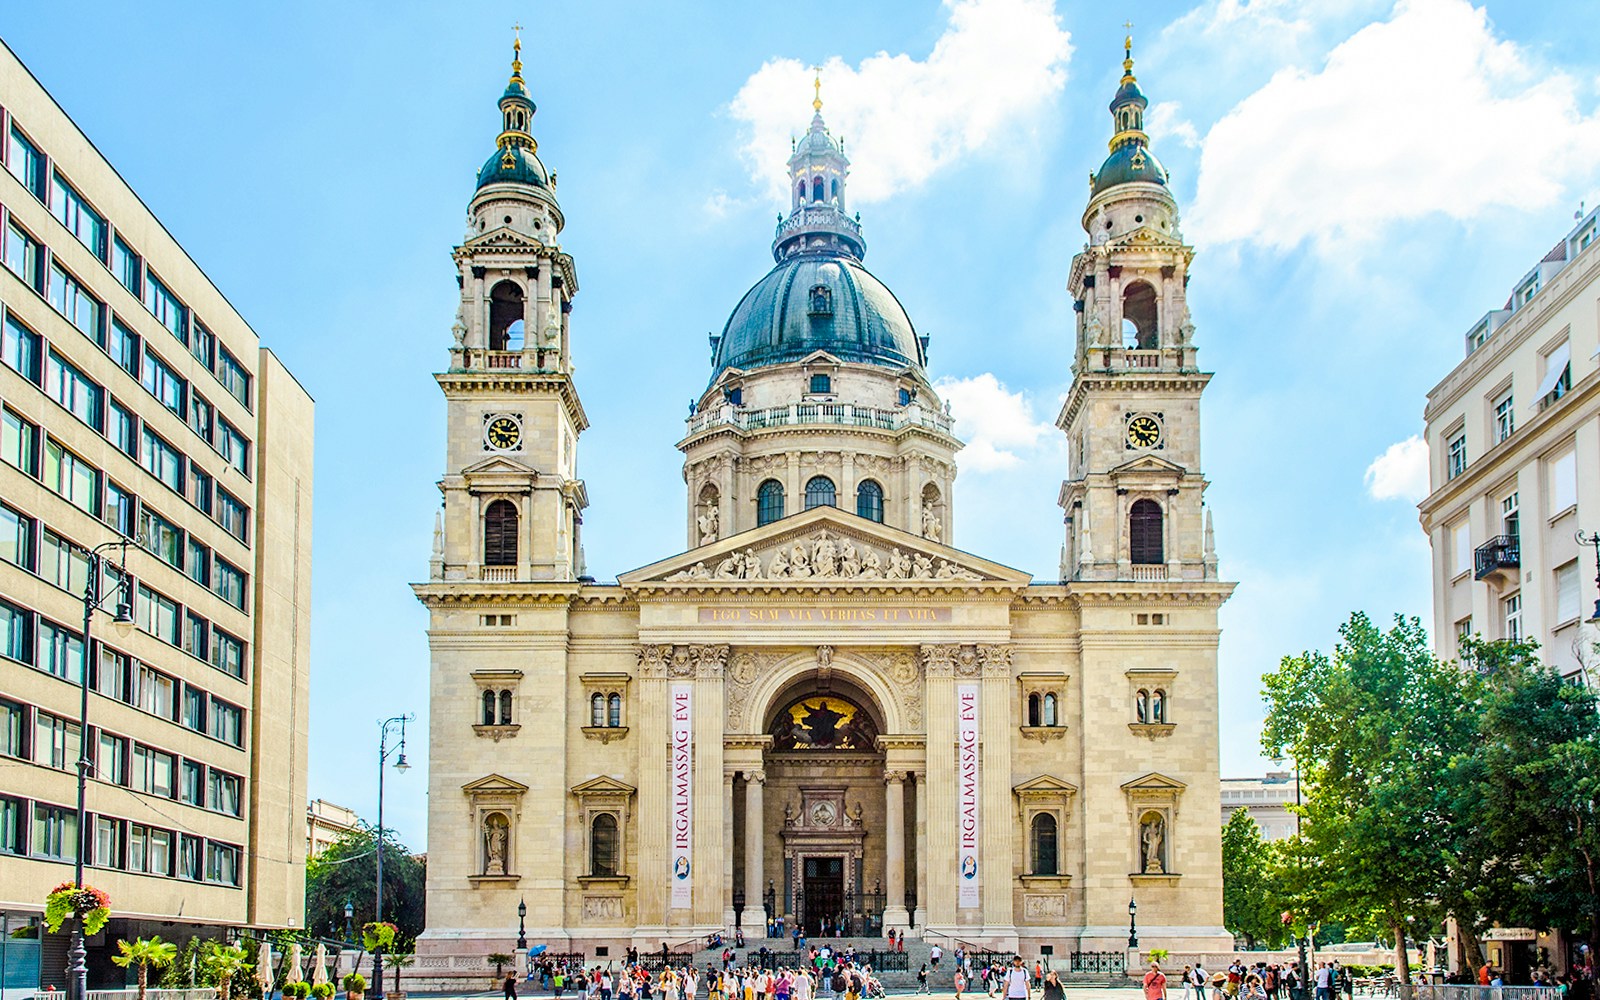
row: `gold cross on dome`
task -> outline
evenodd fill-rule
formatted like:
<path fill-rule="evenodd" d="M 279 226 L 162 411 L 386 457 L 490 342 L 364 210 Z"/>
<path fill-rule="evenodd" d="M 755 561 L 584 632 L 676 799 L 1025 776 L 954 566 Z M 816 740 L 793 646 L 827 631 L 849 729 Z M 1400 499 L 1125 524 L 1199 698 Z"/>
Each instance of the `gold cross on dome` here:
<path fill-rule="evenodd" d="M 813 104 L 815 111 L 820 112 L 822 105 L 820 97 L 820 72 L 821 68 L 819 64 L 812 67 L 815 75 L 814 82 L 814 90 L 815 94 Z"/>

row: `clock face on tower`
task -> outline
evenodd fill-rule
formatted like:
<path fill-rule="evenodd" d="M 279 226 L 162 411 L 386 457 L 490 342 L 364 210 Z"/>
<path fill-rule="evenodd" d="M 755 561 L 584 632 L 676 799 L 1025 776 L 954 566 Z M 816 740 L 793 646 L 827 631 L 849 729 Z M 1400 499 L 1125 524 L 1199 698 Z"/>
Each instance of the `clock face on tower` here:
<path fill-rule="evenodd" d="M 507 451 L 516 449 L 520 443 L 521 433 L 519 420 L 511 416 L 502 415 L 491 418 L 486 424 L 484 437 L 486 446 L 492 450 Z"/>
<path fill-rule="evenodd" d="M 1162 441 L 1162 428 L 1160 422 L 1154 416 L 1147 414 L 1140 414 L 1128 419 L 1126 430 L 1127 443 L 1129 448 L 1149 448 L 1158 447 Z"/>

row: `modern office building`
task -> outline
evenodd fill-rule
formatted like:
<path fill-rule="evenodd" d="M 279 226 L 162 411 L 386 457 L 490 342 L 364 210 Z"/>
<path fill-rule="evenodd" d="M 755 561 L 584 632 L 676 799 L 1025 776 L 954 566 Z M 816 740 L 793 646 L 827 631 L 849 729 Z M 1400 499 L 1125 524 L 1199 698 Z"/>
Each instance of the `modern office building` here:
<path fill-rule="evenodd" d="M 1297 829 L 1297 818 L 1288 807 L 1296 801 L 1297 781 L 1292 771 L 1269 772 L 1263 777 L 1221 779 L 1221 819 L 1225 825 L 1236 809 L 1244 808 L 1256 823 L 1264 839 L 1270 841 L 1283 840 L 1292 837 Z"/>
<path fill-rule="evenodd" d="M 4 266 L 0 268 L 0 842 L 0 910 L 4 910 L 7 988 L 63 987 L 66 939 L 37 927 L 47 892 L 72 877 L 75 852 L 84 852 L 87 882 L 109 892 L 115 917 L 89 944 L 90 988 L 125 980 L 109 960 L 117 938 L 156 930 L 168 939 L 219 926 L 291 927 L 302 919 L 304 890 L 313 400 L 13 52 L 0 45 L 0 229 Z M 94 547 L 121 539 L 133 541 L 106 551 L 98 585 L 108 598 L 85 643 L 84 612 Z M 79 748 L 90 764 L 86 820 L 80 830 L 75 811 Z M 119 590 L 130 595 L 134 622 L 124 635 L 112 625 Z M 80 682 L 88 671 L 88 729 L 80 728 Z"/>
<path fill-rule="evenodd" d="M 1440 656 L 1455 658 L 1462 635 L 1478 634 L 1488 639 L 1529 638 L 1539 641 L 1548 664 L 1593 684 L 1596 664 L 1592 648 L 1600 634 L 1587 622 L 1595 605 L 1595 549 L 1578 542 L 1577 532 L 1600 529 L 1600 299 L 1600 250 L 1595 247 L 1600 210 L 1590 212 L 1515 284 L 1508 300 L 1475 323 L 1465 336 L 1465 358 L 1429 394 L 1425 413 L 1431 492 L 1420 506 L 1422 526 L 1431 538 L 1435 643 Z"/>

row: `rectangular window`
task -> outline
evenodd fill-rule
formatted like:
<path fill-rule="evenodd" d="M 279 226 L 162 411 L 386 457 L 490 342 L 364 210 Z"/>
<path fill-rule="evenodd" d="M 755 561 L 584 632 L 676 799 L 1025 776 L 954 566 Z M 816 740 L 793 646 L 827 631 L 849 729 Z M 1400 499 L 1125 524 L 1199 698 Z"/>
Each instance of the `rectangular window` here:
<path fill-rule="evenodd" d="M 190 348 L 192 355 L 198 360 L 209 370 L 215 370 L 215 337 L 205 326 L 195 319 L 192 324 L 192 334 Z"/>
<path fill-rule="evenodd" d="M 1505 598 L 1502 602 L 1502 637 L 1507 640 L 1518 641 L 1523 637 L 1522 618 L 1522 600 L 1520 592 Z"/>
<path fill-rule="evenodd" d="M 4 410 L 0 417 L 0 458 L 31 477 L 38 477 L 38 427 L 9 410 Z"/>
<path fill-rule="evenodd" d="M 31 663 L 33 654 L 33 617 L 31 612 L 4 601 L 0 601 L 0 655 L 18 661 Z"/>
<path fill-rule="evenodd" d="M 38 710 L 35 714 L 34 763 L 62 770 L 75 769 L 81 751 L 81 730 L 78 724 Z"/>
<path fill-rule="evenodd" d="M 34 557 L 34 520 L 4 505 L 0 505 L 0 559 L 29 571 L 33 571 L 36 565 Z"/>
<path fill-rule="evenodd" d="M 1467 463 L 1466 438 L 1464 434 L 1458 434 L 1449 441 L 1447 448 L 1447 480 L 1453 479 L 1465 471 Z"/>
<path fill-rule="evenodd" d="M 76 596 L 85 592 L 89 576 L 90 561 L 88 551 L 46 528 L 41 535 L 40 555 L 38 572 L 41 577 Z"/>
<path fill-rule="evenodd" d="M 99 649 L 100 653 L 95 680 L 95 690 L 106 697 L 125 702 L 129 700 L 129 688 L 130 661 L 126 655 L 101 645 Z"/>
<path fill-rule="evenodd" d="M 181 496 L 184 486 L 184 459 L 179 451 L 145 425 L 141 433 L 141 465 Z"/>
<path fill-rule="evenodd" d="M 140 508 L 138 539 L 143 547 L 170 565 L 181 570 L 183 566 L 184 547 L 182 531 L 175 525 L 146 506 Z"/>
<path fill-rule="evenodd" d="M 245 504 L 220 487 L 216 488 L 217 517 L 221 526 L 232 535 L 242 542 L 248 542 L 248 510 Z"/>
<path fill-rule="evenodd" d="M 130 826 L 129 849 L 129 870 L 164 876 L 171 874 L 171 857 L 172 835 L 169 831 L 146 827 L 135 824 Z"/>
<path fill-rule="evenodd" d="M 126 765 L 125 760 L 127 741 L 121 737 L 101 732 L 98 739 L 95 767 L 95 776 L 105 782 L 121 785 L 127 784 Z"/>
<path fill-rule="evenodd" d="M 186 405 L 187 383 L 154 352 L 146 345 L 145 349 L 141 384 L 165 406 L 182 420 L 186 417 Z"/>
<path fill-rule="evenodd" d="M 140 257 L 118 236 L 113 238 L 111 268 L 120 283 L 137 298 L 142 298 L 142 263 Z"/>
<path fill-rule="evenodd" d="M 175 681 L 142 663 L 137 665 L 133 679 L 133 702 L 136 707 L 163 718 L 173 719 L 173 701 Z"/>
<path fill-rule="evenodd" d="M 106 506 L 104 520 L 123 536 L 134 537 L 135 527 L 135 501 L 133 495 L 107 480 L 106 491 Z"/>
<path fill-rule="evenodd" d="M 211 725 L 210 736 L 234 746 L 243 746 L 243 710 L 239 707 L 212 697 L 210 707 Z"/>
<path fill-rule="evenodd" d="M 1494 417 L 1495 439 L 1496 443 L 1502 442 L 1509 438 L 1514 432 L 1515 426 L 1513 396 L 1509 393 L 1494 404 Z"/>
<path fill-rule="evenodd" d="M 173 780 L 174 759 L 172 755 L 141 744 L 135 744 L 133 748 L 131 774 L 132 784 L 135 790 L 168 798 L 173 797 Z"/>
<path fill-rule="evenodd" d="M 220 557 L 215 557 L 214 564 L 216 583 L 215 592 L 230 604 L 242 610 L 245 606 L 246 577 L 244 572 Z"/>
<path fill-rule="evenodd" d="M 175 646 L 180 644 L 178 610 L 175 602 L 141 584 L 137 590 L 136 616 L 139 627 L 151 634 Z M 160 714 L 171 715 L 170 690 L 166 712 Z"/>
<path fill-rule="evenodd" d="M 3 238 L 3 258 L 5 266 L 18 276 L 25 284 L 37 291 L 43 288 L 42 277 L 43 249 L 41 244 L 12 221 L 6 227 Z"/>
<path fill-rule="evenodd" d="M 1568 451 L 1549 462 L 1550 515 L 1556 515 L 1577 504 L 1576 485 L 1575 451 Z"/>
<path fill-rule="evenodd" d="M 103 342 L 102 328 L 103 304 L 89 293 L 87 289 L 71 274 L 52 261 L 50 268 L 47 297 L 51 304 L 78 329 L 98 344 Z"/>
<path fill-rule="evenodd" d="M 45 390 L 52 398 L 84 423 L 98 431 L 103 431 L 102 415 L 104 402 L 104 390 L 55 351 L 50 349 L 47 356 L 45 376 Z"/>
<path fill-rule="evenodd" d="M 219 346 L 217 350 L 218 355 L 216 372 L 223 387 L 246 408 L 250 408 L 250 390 L 251 376 L 240 363 L 224 348 Z"/>
<path fill-rule="evenodd" d="M 178 869 L 178 877 L 198 881 L 202 876 L 202 856 L 201 851 L 202 841 L 197 837 L 187 834 L 179 834 Z"/>
<path fill-rule="evenodd" d="M 117 319 L 113 318 L 108 339 L 107 351 L 114 361 L 127 372 L 136 378 L 140 378 L 141 337 Z"/>
<path fill-rule="evenodd" d="M 179 794 L 180 801 L 193 805 L 203 807 L 205 803 L 204 768 L 198 761 L 184 759 L 181 764 L 180 771 Z"/>
<path fill-rule="evenodd" d="M 187 543 L 187 575 L 196 583 L 209 587 L 211 579 L 211 563 L 212 555 L 210 549 L 190 534 Z"/>
<path fill-rule="evenodd" d="M 100 475 L 99 471 L 52 439 L 46 442 L 43 481 L 46 486 L 85 512 L 98 518 L 101 512 Z"/>
<path fill-rule="evenodd" d="M 240 793 L 241 781 L 239 777 L 212 768 L 208 774 L 208 805 L 212 810 L 235 816 L 240 816 Z"/>
<path fill-rule="evenodd" d="M 47 197 L 45 161 L 41 151 L 13 125 L 10 131 L 7 148 L 6 165 L 13 176 L 41 202 L 45 202 Z"/>
<path fill-rule="evenodd" d="M 214 482 L 212 477 L 191 460 L 189 464 L 188 491 L 187 498 L 199 509 L 208 515 L 213 513 L 213 494 Z"/>
<path fill-rule="evenodd" d="M 108 402 L 105 435 L 112 444 L 125 454 L 136 459 L 138 455 L 138 426 L 137 419 L 133 413 L 114 399 Z"/>
<path fill-rule="evenodd" d="M 1575 560 L 1555 569 L 1554 574 L 1556 600 L 1555 623 L 1560 624 L 1578 619 L 1581 613 L 1580 596 L 1580 583 L 1578 562 Z"/>
<path fill-rule="evenodd" d="M 1520 539 L 1519 493 L 1513 491 L 1501 501 L 1502 533 L 1514 539 Z"/>
<path fill-rule="evenodd" d="M 20 800 L 6 796 L 0 796 L 0 853 L 18 855 L 23 853 L 23 834 L 26 816 L 24 803 Z"/>
<path fill-rule="evenodd" d="M 8 313 L 0 340 L 0 361 L 35 384 L 41 384 L 42 367 L 41 362 L 42 349 L 39 335 L 26 328 Z"/>
<path fill-rule="evenodd" d="M 77 827 L 75 810 L 35 802 L 33 820 L 32 855 L 40 858 L 71 861 L 77 858 Z"/>
<path fill-rule="evenodd" d="M 243 641 L 219 629 L 213 628 L 213 665 L 236 678 L 244 678 L 244 645 Z"/>
<path fill-rule="evenodd" d="M 1464 520 L 1460 523 L 1452 526 L 1448 530 L 1450 541 L 1450 573 L 1452 577 L 1468 571 L 1473 568 L 1473 556 L 1470 539 L 1470 527 L 1468 521 Z"/>
<path fill-rule="evenodd" d="M 184 650 L 197 658 L 210 662 L 210 629 L 208 620 L 191 612 L 186 612 L 184 632 Z"/>
<path fill-rule="evenodd" d="M 69 185 L 59 173 L 54 173 L 52 180 L 51 209 L 56 218 L 100 260 L 106 260 L 106 244 L 107 226 L 104 218 L 90 207 L 77 191 Z"/>
<path fill-rule="evenodd" d="M 249 443 L 245 437 L 227 421 L 219 418 L 216 442 L 219 451 L 227 461 L 247 478 L 250 478 Z"/>
<path fill-rule="evenodd" d="M 38 624 L 38 667 L 45 672 L 77 684 L 81 684 L 85 662 L 83 640 L 81 635 L 41 618 Z"/>
<path fill-rule="evenodd" d="M 184 306 L 168 289 L 153 272 L 147 272 L 145 277 L 144 304 L 160 323 L 166 328 L 181 342 L 187 345 L 188 341 L 187 328 L 187 312 Z"/>
<path fill-rule="evenodd" d="M 209 403 L 197 394 L 192 393 L 190 397 L 189 414 L 189 425 L 207 444 L 211 443 L 213 436 L 213 410 Z"/>
<path fill-rule="evenodd" d="M 24 758 L 26 746 L 24 740 L 25 708 L 21 705 L 13 702 L 0 699 L 0 755 L 15 758 Z"/>
<path fill-rule="evenodd" d="M 186 727 L 202 733 L 207 732 L 206 717 L 207 696 L 204 691 L 186 684 L 183 693 L 181 723 Z"/>
<path fill-rule="evenodd" d="M 238 868 L 239 850 L 234 846 L 208 841 L 206 845 L 206 881 L 225 885 L 238 886 L 239 882 Z"/>

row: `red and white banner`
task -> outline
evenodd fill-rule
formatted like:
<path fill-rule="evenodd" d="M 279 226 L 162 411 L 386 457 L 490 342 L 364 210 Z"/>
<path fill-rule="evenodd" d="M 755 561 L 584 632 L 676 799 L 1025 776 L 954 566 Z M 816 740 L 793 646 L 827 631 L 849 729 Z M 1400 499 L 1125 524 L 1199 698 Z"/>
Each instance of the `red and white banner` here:
<path fill-rule="evenodd" d="M 670 908 L 686 909 L 692 906 L 692 780 L 693 768 L 692 684 L 682 683 L 671 685 L 670 700 L 671 745 L 669 757 L 671 870 Z"/>
<path fill-rule="evenodd" d="M 979 875 L 979 820 L 980 802 L 978 750 L 979 742 L 979 686 L 975 684 L 958 684 L 956 690 L 958 719 L 956 776 L 958 796 L 958 907 L 976 907 L 980 906 Z"/>

